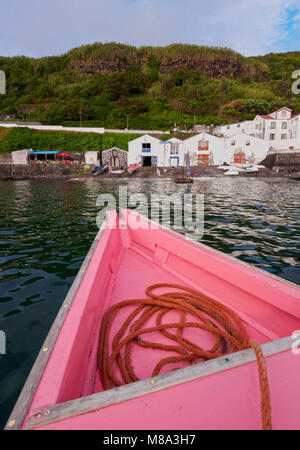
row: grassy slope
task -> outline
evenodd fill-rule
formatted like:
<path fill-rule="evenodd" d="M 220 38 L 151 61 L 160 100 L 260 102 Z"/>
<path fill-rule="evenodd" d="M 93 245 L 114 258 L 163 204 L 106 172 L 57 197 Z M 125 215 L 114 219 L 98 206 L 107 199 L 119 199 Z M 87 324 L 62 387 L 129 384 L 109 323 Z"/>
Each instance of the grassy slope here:
<path fill-rule="evenodd" d="M 35 150 L 58 150 L 78 152 L 93 150 L 105 150 L 115 146 L 124 150 L 128 150 L 128 142 L 140 136 L 133 134 L 117 134 L 107 133 L 100 135 L 93 133 L 77 133 L 67 132 L 45 131 L 35 131 L 28 128 L 12 128 L 8 130 L 0 128 L 0 153 L 9 153 L 12 151 L 25 148 L 31 148 Z"/>
<path fill-rule="evenodd" d="M 229 49 L 176 44 L 165 47 L 145 47 L 137 48 L 122 44 L 110 43 L 106 44 L 97 43 L 74 49 L 61 56 L 36 59 L 21 57 L 8 58 L 0 57 L 0 69 L 6 72 L 8 84 L 8 94 L 0 97 L 0 113 L 17 112 L 31 120 L 39 120 L 50 124 L 79 122 L 79 111 L 81 107 L 83 122 L 109 128 L 126 128 L 126 114 L 130 114 L 130 128 L 155 129 L 170 130 L 175 122 L 182 128 L 193 126 L 194 122 L 210 125 L 250 119 L 258 113 L 266 113 L 285 105 L 300 113 L 300 97 L 291 94 L 292 72 L 300 69 L 300 52 L 294 52 L 247 58 Z M 36 110 L 26 116 L 26 108 L 33 105 Z M 42 105 L 54 105 L 49 112 L 43 111 Z"/>

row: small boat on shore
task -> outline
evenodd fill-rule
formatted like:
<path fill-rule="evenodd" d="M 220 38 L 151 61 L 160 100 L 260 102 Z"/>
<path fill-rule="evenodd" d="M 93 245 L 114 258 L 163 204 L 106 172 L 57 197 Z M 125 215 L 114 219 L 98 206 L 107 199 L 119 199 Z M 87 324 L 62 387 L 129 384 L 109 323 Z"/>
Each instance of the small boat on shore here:
<path fill-rule="evenodd" d="M 295 331 L 300 329 L 300 291 L 297 286 L 276 277 L 162 227 L 131 211 L 124 210 L 119 218 L 115 211 L 108 214 L 59 312 L 6 426 L 7 430 L 21 429 L 26 430 L 160 430 L 261 429 L 262 416 L 266 413 L 263 393 L 269 393 L 271 404 L 267 411 L 268 421 L 265 429 L 270 429 L 270 419 L 274 429 L 300 429 L 300 359 Z M 261 370 L 268 380 L 269 386 L 263 386 Z"/>
<path fill-rule="evenodd" d="M 135 174 L 138 170 L 139 169 L 139 165 L 137 164 L 131 164 L 127 169 L 128 173 L 131 175 Z"/>
<path fill-rule="evenodd" d="M 240 174 L 240 170 L 235 168 L 236 167 L 230 167 L 229 170 L 224 173 L 225 176 L 235 176 Z"/>
<path fill-rule="evenodd" d="M 193 178 L 187 177 L 177 177 L 172 180 L 177 184 L 192 184 L 194 182 Z"/>
<path fill-rule="evenodd" d="M 194 181 L 191 175 L 190 160 L 190 159 L 188 152 L 185 156 L 185 165 L 186 167 L 183 166 L 182 169 L 182 176 L 180 177 L 176 177 L 172 180 L 177 184 L 190 184 L 194 183 Z"/>
<path fill-rule="evenodd" d="M 92 174 L 95 176 L 99 175 L 108 171 L 108 166 L 107 164 L 103 164 L 103 165 L 95 167 L 92 171 Z"/>

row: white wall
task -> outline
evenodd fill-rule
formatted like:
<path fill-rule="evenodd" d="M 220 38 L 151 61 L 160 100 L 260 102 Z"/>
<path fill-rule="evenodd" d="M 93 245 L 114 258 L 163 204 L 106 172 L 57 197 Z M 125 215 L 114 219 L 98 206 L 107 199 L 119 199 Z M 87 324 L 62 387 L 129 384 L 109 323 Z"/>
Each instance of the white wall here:
<path fill-rule="evenodd" d="M 269 144 L 266 140 L 259 139 L 253 136 L 242 134 L 240 134 L 227 139 L 225 144 L 226 162 L 230 164 L 234 164 L 234 154 L 237 152 L 245 153 L 246 163 L 257 164 L 264 160 L 268 152 L 269 148 Z"/>
<path fill-rule="evenodd" d="M 240 133 L 251 134 L 255 132 L 255 125 L 254 121 L 245 121 L 235 124 L 227 125 L 219 127 L 218 126 L 218 131 L 225 137 L 230 137 L 232 136 Z"/>
<path fill-rule="evenodd" d="M 147 157 L 147 156 L 151 157 L 153 156 L 157 157 L 157 166 L 161 168 L 164 164 L 163 152 L 163 148 L 161 144 L 160 145 L 160 140 L 149 135 L 145 135 L 129 142 L 128 147 L 128 165 L 133 164 L 138 164 L 143 165 L 143 157 Z M 143 151 L 143 144 L 150 144 L 151 146 L 150 151 L 148 152 Z"/>
<path fill-rule="evenodd" d="M 58 126 L 42 125 L 31 125 L 11 124 L 1 124 L 2 127 L 11 128 L 17 127 L 22 128 L 26 127 L 31 129 L 43 131 L 62 131 L 83 132 L 87 132 L 100 134 L 104 134 L 105 130 L 104 128 L 91 128 L 69 127 Z"/>
<path fill-rule="evenodd" d="M 212 165 L 219 165 L 226 161 L 225 146 L 225 138 L 217 137 L 207 133 L 201 133 L 186 140 L 182 144 L 183 150 L 183 154 L 189 152 L 191 164 L 191 166 L 198 166 L 198 155 L 209 155 L 210 163 Z M 198 149 L 200 141 L 208 141 L 209 143 L 208 150 L 200 151 Z"/>
<path fill-rule="evenodd" d="M 176 138 L 173 138 L 167 141 L 161 141 L 158 139 L 148 135 L 146 135 L 129 142 L 128 149 L 128 164 L 143 164 L 143 157 L 157 157 L 157 167 L 183 166 L 184 162 L 184 150 L 182 141 Z M 151 150 L 148 152 L 143 151 L 143 144 L 147 144 L 151 144 Z"/>
<path fill-rule="evenodd" d="M 28 150 L 17 150 L 19 151 L 15 151 L 11 152 L 12 159 L 12 163 L 16 165 L 24 165 L 28 164 Z"/>
<path fill-rule="evenodd" d="M 85 164 L 90 165 L 94 165 L 99 163 L 100 162 L 99 157 L 99 153 L 96 151 L 90 151 L 85 153 Z"/>

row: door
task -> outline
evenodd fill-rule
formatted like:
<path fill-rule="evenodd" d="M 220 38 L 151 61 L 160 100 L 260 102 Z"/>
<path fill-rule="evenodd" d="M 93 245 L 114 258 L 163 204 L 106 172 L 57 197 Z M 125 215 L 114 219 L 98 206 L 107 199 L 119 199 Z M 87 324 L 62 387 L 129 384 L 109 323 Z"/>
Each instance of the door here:
<path fill-rule="evenodd" d="M 245 164 L 246 162 L 246 158 L 244 153 L 238 153 L 234 155 L 234 163 L 237 164 Z"/>
<path fill-rule="evenodd" d="M 198 155 L 198 166 L 208 166 L 209 164 L 209 155 L 207 154 L 203 154 L 205 155 Z"/>
<path fill-rule="evenodd" d="M 157 156 L 152 156 L 152 166 L 155 167 L 157 166 Z"/>
<path fill-rule="evenodd" d="M 170 160 L 170 166 L 173 167 L 179 167 L 179 157 L 171 157 Z"/>

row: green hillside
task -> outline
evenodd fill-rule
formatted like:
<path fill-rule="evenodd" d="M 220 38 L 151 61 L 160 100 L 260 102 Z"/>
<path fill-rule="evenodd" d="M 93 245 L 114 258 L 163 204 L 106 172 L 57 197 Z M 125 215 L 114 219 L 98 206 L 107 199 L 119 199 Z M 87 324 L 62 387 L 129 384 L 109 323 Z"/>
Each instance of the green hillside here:
<path fill-rule="evenodd" d="M 47 124 L 79 125 L 80 116 L 83 126 L 103 126 L 107 128 L 125 128 L 129 117 L 129 128 L 156 129 L 168 130 L 173 127 L 174 122 L 182 128 L 190 128 L 196 123 L 211 125 L 251 119 L 257 114 L 266 114 L 282 106 L 287 106 L 300 114 L 300 97 L 292 94 L 292 71 L 300 69 L 300 52 L 267 55 L 247 58 L 229 49 L 196 46 L 192 45 L 176 44 L 165 47 L 136 47 L 113 43 L 106 44 L 97 43 L 76 48 L 61 56 L 36 59 L 24 57 L 0 57 L 0 67 L 7 75 L 7 95 L 0 96 L 0 115 L 7 113 L 15 113 L 19 119 L 40 121 Z"/>

